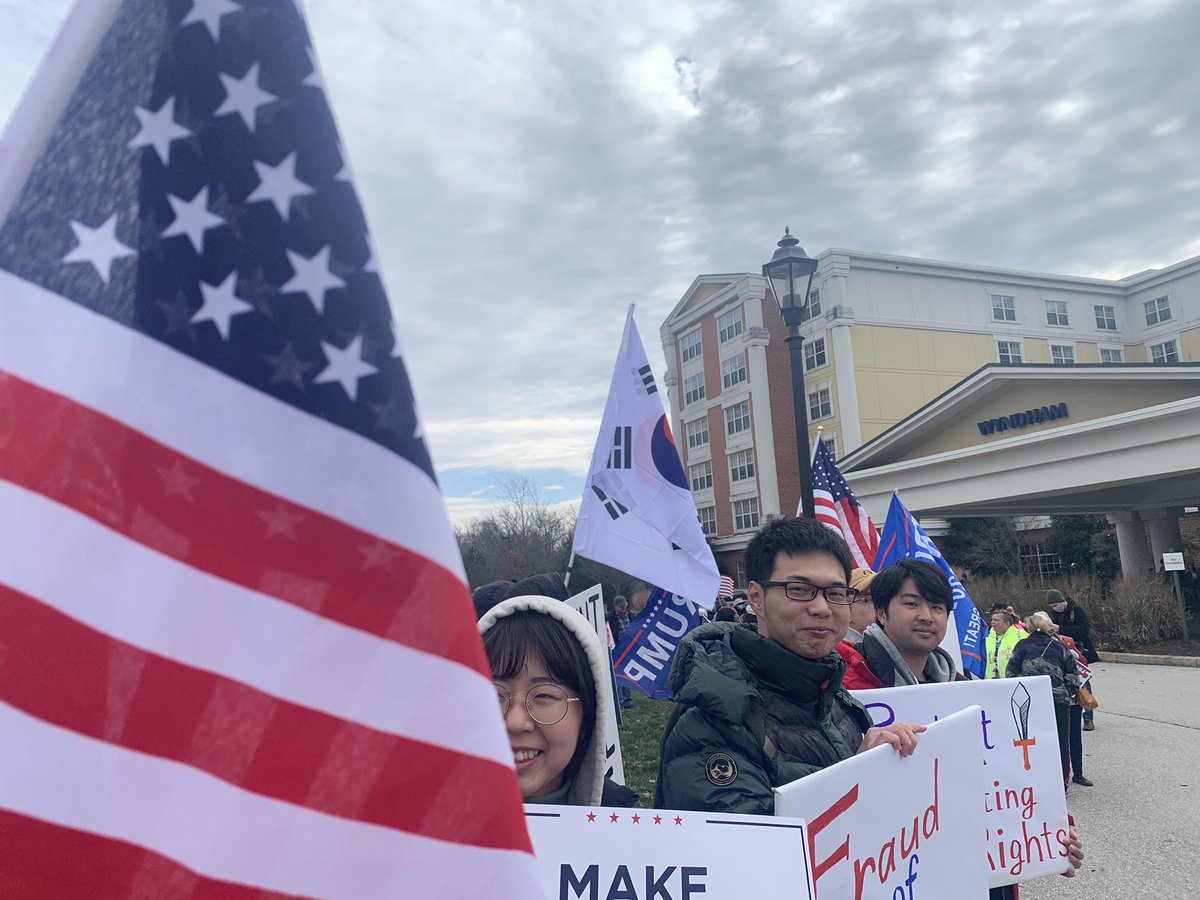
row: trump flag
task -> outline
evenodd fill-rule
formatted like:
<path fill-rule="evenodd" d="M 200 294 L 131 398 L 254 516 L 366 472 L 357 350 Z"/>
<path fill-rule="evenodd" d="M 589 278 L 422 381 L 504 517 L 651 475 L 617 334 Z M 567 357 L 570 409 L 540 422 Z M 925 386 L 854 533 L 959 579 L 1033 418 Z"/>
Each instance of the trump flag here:
<path fill-rule="evenodd" d="M 630 308 L 581 505 L 572 550 L 575 554 L 610 566 L 710 609 L 720 588 L 720 575 L 705 537 L 656 384 Z"/>
<path fill-rule="evenodd" d="M 303 16 L 294 0 L 80 0 L 0 142 L 0 775 L 0 894 L 25 897 L 538 896 L 538 880 L 493 687 L 389 307 Z"/>
<path fill-rule="evenodd" d="M 984 623 L 965 589 L 936 546 L 900 501 L 898 494 L 894 492 L 879 543 L 879 550 L 874 562 L 876 572 L 900 559 L 911 558 L 935 563 L 947 576 L 950 582 L 955 603 L 953 613 L 949 618 L 947 632 L 942 644 L 955 660 L 961 671 L 980 677 L 984 676 L 985 656 L 983 644 L 985 633 Z"/>

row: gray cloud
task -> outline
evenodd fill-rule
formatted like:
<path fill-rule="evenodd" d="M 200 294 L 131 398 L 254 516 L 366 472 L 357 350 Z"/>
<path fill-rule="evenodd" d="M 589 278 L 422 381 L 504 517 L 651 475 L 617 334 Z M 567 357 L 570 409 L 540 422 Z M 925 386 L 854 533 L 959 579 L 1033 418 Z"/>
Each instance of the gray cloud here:
<path fill-rule="evenodd" d="M 1046 271 L 1120 276 L 1200 252 L 1200 132 L 1194 104 L 1200 85 L 1192 44 L 1200 29 L 1200 7 L 1185 0 L 1101 8 L 1083 0 L 1020 0 L 1002 7 L 928 0 L 893 5 L 854 0 L 805 8 L 779 2 L 614 2 L 587 6 L 483 0 L 450 6 L 437 2 L 306 0 L 312 28 L 403 332 L 403 342 L 440 466 L 586 469 L 628 303 L 633 302 L 652 362 L 662 371 L 657 327 L 697 273 L 757 270 L 787 223 L 811 253 L 836 246 Z M 4 115 L 67 4 L 9 4 L 0 18 L 0 114 Z"/>

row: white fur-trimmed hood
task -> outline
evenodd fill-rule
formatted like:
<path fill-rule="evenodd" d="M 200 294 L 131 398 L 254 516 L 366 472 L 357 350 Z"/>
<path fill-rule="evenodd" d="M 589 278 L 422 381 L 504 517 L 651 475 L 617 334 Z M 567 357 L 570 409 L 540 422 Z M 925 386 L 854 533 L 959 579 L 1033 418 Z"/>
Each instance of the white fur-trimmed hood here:
<path fill-rule="evenodd" d="M 609 713 L 610 691 L 605 689 L 610 678 L 607 659 L 608 655 L 591 625 L 585 617 L 565 602 L 544 596 L 520 596 L 507 598 L 487 612 L 478 622 L 478 630 L 482 636 L 500 619 L 522 611 L 530 611 L 548 615 L 560 622 L 579 643 L 589 662 L 595 687 L 595 725 L 567 800 L 572 805 L 598 806 L 601 802 L 606 768 L 606 725 Z"/>

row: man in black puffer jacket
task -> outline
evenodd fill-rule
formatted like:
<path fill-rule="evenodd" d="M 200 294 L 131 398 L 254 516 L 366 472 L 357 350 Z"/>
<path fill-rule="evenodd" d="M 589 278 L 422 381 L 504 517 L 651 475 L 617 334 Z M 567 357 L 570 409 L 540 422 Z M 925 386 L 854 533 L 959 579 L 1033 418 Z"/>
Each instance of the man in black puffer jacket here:
<path fill-rule="evenodd" d="M 834 649 L 847 630 L 854 591 L 847 586 L 852 566 L 850 553 L 842 538 L 826 526 L 808 518 L 772 521 L 757 533 L 747 549 L 748 603 L 758 619 L 758 632 L 728 623 L 712 623 L 694 630 L 680 645 L 669 682 L 676 704 L 663 736 L 655 802 L 657 807 L 762 814 L 773 813 L 773 789 L 885 742 L 910 755 L 924 726 L 900 724 L 874 729 L 864 708 L 840 687 L 846 664 Z"/>

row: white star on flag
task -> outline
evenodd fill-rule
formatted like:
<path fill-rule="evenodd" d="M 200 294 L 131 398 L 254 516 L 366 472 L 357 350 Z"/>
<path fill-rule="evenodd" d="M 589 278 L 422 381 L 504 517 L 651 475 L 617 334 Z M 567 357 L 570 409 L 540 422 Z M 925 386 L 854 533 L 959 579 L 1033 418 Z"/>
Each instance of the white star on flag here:
<path fill-rule="evenodd" d="M 131 149 L 149 146 L 154 149 L 164 166 L 169 165 L 170 145 L 174 140 L 190 136 L 192 132 L 177 123 L 174 119 L 174 111 L 175 97 L 167 99 L 155 113 L 140 107 L 135 107 L 134 112 L 140 123 L 139 132 L 130 141 L 127 146 Z"/>
<path fill-rule="evenodd" d="M 324 314 L 325 291 L 331 288 L 344 287 L 346 283 L 331 272 L 329 264 L 331 246 L 326 246 L 309 259 L 290 250 L 286 252 L 295 275 L 280 287 L 280 294 L 295 293 L 306 293 L 318 313 Z"/>
<path fill-rule="evenodd" d="M 339 382 L 352 401 L 356 401 L 357 383 L 359 379 L 377 373 L 378 369 L 361 359 L 363 337 L 359 334 L 343 350 L 322 341 L 322 347 L 330 364 L 314 379 L 314 384 Z"/>
<path fill-rule="evenodd" d="M 181 26 L 199 22 L 203 22 L 215 43 L 219 38 L 220 22 L 223 16 L 240 10 L 240 6 L 231 0 L 193 0 L 192 8 L 182 21 Z"/>
<path fill-rule="evenodd" d="M 260 185 L 247 197 L 247 203 L 268 200 L 275 206 L 282 220 L 288 222 L 291 202 L 295 197 L 312 195 L 314 191 L 310 186 L 296 178 L 294 173 L 297 154 L 293 152 L 282 160 L 278 165 L 273 167 L 265 163 L 254 161 L 254 166 L 260 178 Z"/>
<path fill-rule="evenodd" d="M 93 265 L 104 283 L 108 284 L 113 260 L 137 255 L 133 249 L 121 243 L 114 235 L 118 216 L 114 213 L 106 222 L 94 229 L 75 221 L 69 223 L 79 244 L 62 258 L 64 263 L 79 262 L 87 262 Z"/>
<path fill-rule="evenodd" d="M 212 321 L 223 340 L 228 340 L 232 317 L 253 310 L 253 305 L 235 296 L 237 272 L 233 272 L 222 282 L 216 286 L 201 282 L 199 286 L 203 299 L 203 305 L 190 320 L 193 325 L 205 321 Z"/>
<path fill-rule="evenodd" d="M 179 496 L 189 503 L 195 502 L 191 491 L 201 483 L 203 479 L 189 475 L 184 469 L 180 460 L 176 459 L 170 468 L 159 467 L 158 473 L 164 482 L 164 495 L 168 497 Z"/>
<path fill-rule="evenodd" d="M 236 113 L 241 116 L 247 128 L 252 134 L 255 130 L 257 109 L 278 99 L 275 95 L 261 89 L 258 83 L 259 77 L 259 65 L 255 62 L 241 79 L 219 72 L 220 79 L 225 88 L 227 95 L 226 99 L 214 113 L 214 118 L 230 113 Z"/>
<path fill-rule="evenodd" d="M 171 195 L 167 198 L 175 214 L 175 220 L 162 234 L 163 238 L 182 235 L 187 237 L 199 255 L 203 255 L 204 234 L 206 230 L 224 225 L 225 220 L 207 210 L 208 196 L 208 186 L 200 189 L 190 201 Z"/>
<path fill-rule="evenodd" d="M 279 534 L 293 541 L 298 539 L 296 528 L 304 518 L 302 514 L 289 508 L 280 501 L 273 510 L 256 512 L 256 514 L 266 525 L 265 537 L 269 538 Z"/>

